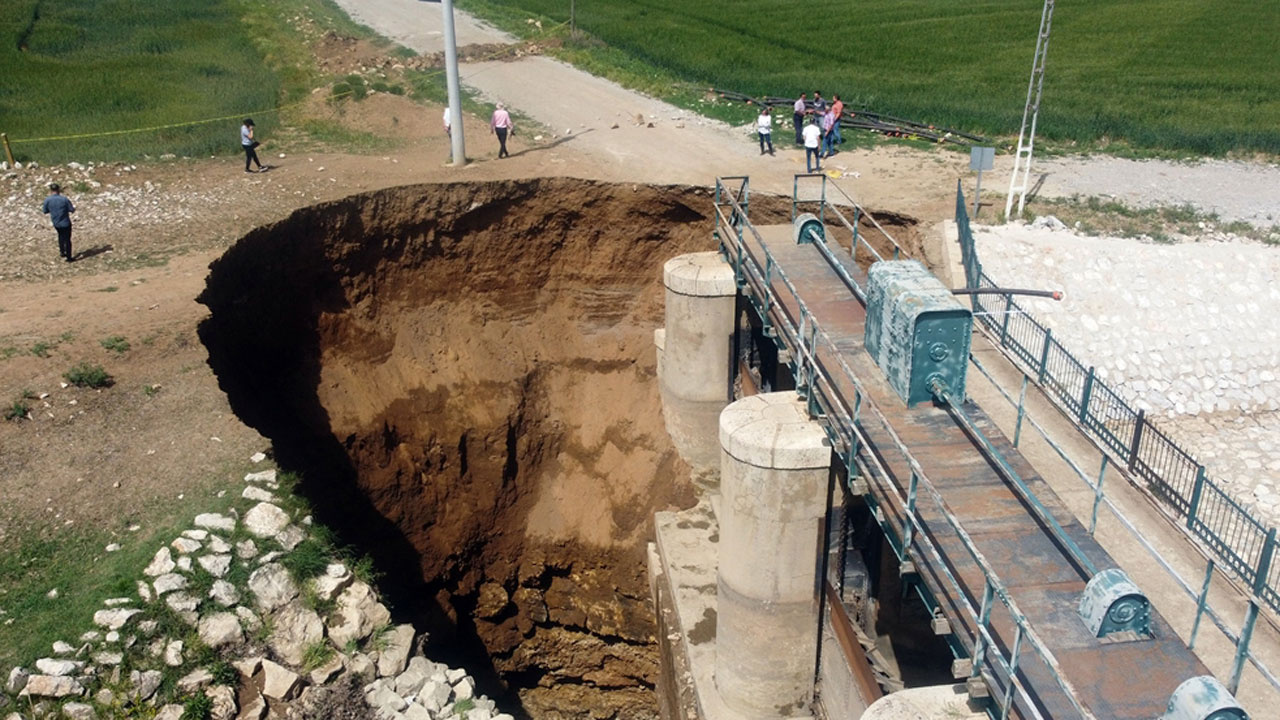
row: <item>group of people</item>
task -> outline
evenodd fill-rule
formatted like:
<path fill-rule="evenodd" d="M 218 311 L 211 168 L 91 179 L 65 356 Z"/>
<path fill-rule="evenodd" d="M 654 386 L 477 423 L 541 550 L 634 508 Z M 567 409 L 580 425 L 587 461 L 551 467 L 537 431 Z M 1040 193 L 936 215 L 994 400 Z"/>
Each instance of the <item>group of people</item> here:
<path fill-rule="evenodd" d="M 843 142 L 839 121 L 844 111 L 844 104 L 838 95 L 832 95 L 833 101 L 829 106 L 819 91 L 815 91 L 812 103 L 807 100 L 807 95 L 802 93 L 793 105 L 793 126 L 795 133 L 795 144 L 805 146 L 807 172 L 821 171 L 821 160 L 835 154 L 837 145 Z M 774 154 L 771 133 L 773 121 L 770 107 L 763 105 L 757 120 L 757 131 L 761 154 Z"/>

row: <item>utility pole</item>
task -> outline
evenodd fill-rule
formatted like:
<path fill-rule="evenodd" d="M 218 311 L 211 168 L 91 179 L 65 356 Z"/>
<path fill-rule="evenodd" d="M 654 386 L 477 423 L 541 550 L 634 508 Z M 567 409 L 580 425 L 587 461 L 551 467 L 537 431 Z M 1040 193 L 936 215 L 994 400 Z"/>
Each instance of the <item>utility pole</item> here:
<path fill-rule="evenodd" d="M 454 23 L 453 0 L 442 0 L 443 28 L 445 44 L 445 59 L 451 134 L 451 164 L 455 167 L 465 166 L 466 162 L 460 94 L 460 86 L 457 56 L 457 48 Z"/>
<path fill-rule="evenodd" d="M 1026 193 L 1029 188 L 1030 171 L 1038 113 L 1042 94 L 1045 67 L 1054 6 L 1054 0 L 1045 0 L 1033 64 L 1015 158 L 1015 163 L 1006 202 L 1005 217 L 1007 222 L 1014 217 L 1013 211 L 1014 195 L 1018 194 L 1017 215 L 1021 215 L 1025 204 Z M 1030 122 L 1028 131 L 1028 117 Z"/>

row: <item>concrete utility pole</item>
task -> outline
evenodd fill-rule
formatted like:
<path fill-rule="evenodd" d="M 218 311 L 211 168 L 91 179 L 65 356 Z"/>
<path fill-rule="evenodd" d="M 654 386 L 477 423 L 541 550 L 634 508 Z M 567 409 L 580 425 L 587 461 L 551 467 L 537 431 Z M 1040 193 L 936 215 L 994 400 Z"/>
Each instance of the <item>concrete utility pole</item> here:
<path fill-rule="evenodd" d="M 452 0 L 442 0 L 443 26 L 445 45 L 445 59 L 451 134 L 452 165 L 456 167 L 464 166 L 466 162 L 461 106 L 457 51 Z"/>

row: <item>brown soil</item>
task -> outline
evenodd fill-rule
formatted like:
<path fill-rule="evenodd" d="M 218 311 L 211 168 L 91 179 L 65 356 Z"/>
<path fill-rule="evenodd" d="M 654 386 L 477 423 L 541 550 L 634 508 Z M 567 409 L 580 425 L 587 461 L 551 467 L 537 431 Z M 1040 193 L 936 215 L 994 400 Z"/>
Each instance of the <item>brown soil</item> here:
<path fill-rule="evenodd" d="M 643 555 L 653 511 L 693 503 L 687 472 L 664 434 L 656 389 L 652 329 L 661 324 L 661 263 L 677 253 L 710 247 L 706 189 L 626 186 L 567 180 L 538 180 L 467 185 L 403 187 L 314 206 L 249 234 L 214 265 L 201 300 L 212 314 L 200 327 L 212 364 L 237 414 L 272 440 L 281 463 L 302 469 L 320 515 L 364 548 L 377 548 L 404 596 L 436 601 L 425 610 L 444 641 L 479 644 L 534 717 L 644 717 L 656 713 L 651 690 L 657 669 Z"/>

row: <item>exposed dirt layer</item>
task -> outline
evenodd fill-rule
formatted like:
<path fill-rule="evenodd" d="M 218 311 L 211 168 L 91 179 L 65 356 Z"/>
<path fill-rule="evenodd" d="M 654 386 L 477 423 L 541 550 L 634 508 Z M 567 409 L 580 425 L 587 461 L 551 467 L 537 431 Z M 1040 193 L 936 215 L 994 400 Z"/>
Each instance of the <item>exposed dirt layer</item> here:
<path fill-rule="evenodd" d="M 553 179 L 393 188 L 315 206 L 248 234 L 214 264 L 201 300 L 212 312 L 199 331 L 236 414 L 272 440 L 282 465 L 302 470 L 321 520 L 337 526 L 347 539 L 377 553 L 403 614 L 430 627 L 439 647 L 472 652 L 471 666 L 482 657 L 533 718 L 656 716 L 652 688 L 658 671 L 643 552 L 654 510 L 693 504 L 692 486 L 662 427 L 651 330 L 662 324 L 661 264 L 679 253 L 713 248 L 708 190 Z M 787 201 L 753 196 L 752 218 L 786 220 Z"/>

